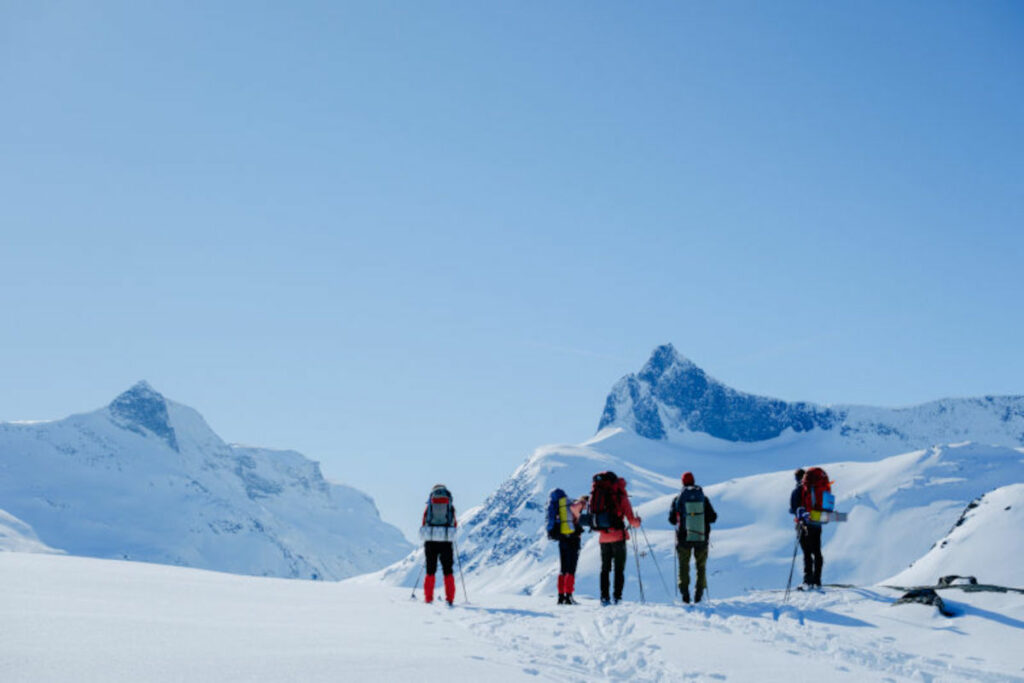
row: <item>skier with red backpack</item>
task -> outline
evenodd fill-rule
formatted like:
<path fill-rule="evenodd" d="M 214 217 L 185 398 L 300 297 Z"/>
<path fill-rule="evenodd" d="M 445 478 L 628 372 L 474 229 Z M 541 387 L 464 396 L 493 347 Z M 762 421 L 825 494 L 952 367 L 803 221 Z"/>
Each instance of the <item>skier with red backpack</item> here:
<path fill-rule="evenodd" d="M 457 522 L 451 494 L 443 484 L 437 484 L 432 489 L 426 505 L 420 530 L 420 535 L 424 542 L 426 565 L 426 573 L 423 586 L 425 600 L 428 604 L 433 602 L 437 564 L 440 559 L 444 578 L 445 598 L 449 606 L 453 605 L 455 597 L 454 560 L 453 543 L 457 529 Z"/>
<path fill-rule="evenodd" d="M 624 584 L 624 570 L 626 558 L 626 541 L 630 538 L 624 520 L 628 520 L 629 525 L 635 528 L 640 527 L 641 519 L 634 514 L 626 489 L 626 480 L 619 478 L 611 471 L 594 474 L 589 506 L 589 511 L 592 529 L 600 532 L 601 569 L 600 582 L 601 604 L 608 605 L 613 600 L 617 604 L 621 601 Z M 610 592 L 610 574 L 613 563 L 615 572 L 614 581 L 614 591 Z"/>
<path fill-rule="evenodd" d="M 677 540 L 676 547 L 678 559 L 679 579 L 678 588 L 684 602 L 690 604 L 689 579 L 689 557 L 693 554 L 696 567 L 696 578 L 694 602 L 700 603 L 707 587 L 706 564 L 708 556 L 710 525 L 717 521 L 717 514 L 701 487 L 696 485 L 694 475 L 689 471 L 682 475 L 683 490 L 672 502 L 669 513 L 669 523 L 676 527 Z"/>
<path fill-rule="evenodd" d="M 823 559 L 821 548 L 822 525 L 828 522 L 831 514 L 834 510 L 834 497 L 831 491 L 831 484 L 825 471 L 819 467 L 813 467 L 806 470 L 798 469 L 795 473 L 798 484 L 791 495 L 790 513 L 794 515 L 800 546 L 803 552 L 804 576 L 804 584 L 798 589 L 809 589 L 820 588 Z"/>
<path fill-rule="evenodd" d="M 551 491 L 549 498 L 547 530 L 549 539 L 559 541 L 560 572 L 557 580 L 558 590 L 558 604 L 572 605 L 577 604 L 573 598 L 575 575 L 581 544 L 580 537 L 582 533 L 581 515 L 587 506 L 590 497 L 585 495 L 572 503 L 562 489 L 557 488 Z"/>

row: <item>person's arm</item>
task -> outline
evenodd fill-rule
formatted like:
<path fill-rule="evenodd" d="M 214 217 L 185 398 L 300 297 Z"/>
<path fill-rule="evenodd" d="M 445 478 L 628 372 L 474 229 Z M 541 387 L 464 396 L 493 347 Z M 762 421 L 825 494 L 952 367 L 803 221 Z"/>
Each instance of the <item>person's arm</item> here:
<path fill-rule="evenodd" d="M 456 511 L 453 505 L 452 508 L 452 515 L 453 527 L 457 527 L 458 523 L 456 517 Z"/>
<path fill-rule="evenodd" d="M 717 522 L 717 514 L 712 505 L 709 499 L 705 496 L 705 516 L 709 524 Z"/>
<path fill-rule="evenodd" d="M 578 524 L 581 515 L 585 506 L 584 500 L 579 499 L 570 504 L 570 509 L 573 525 Z"/>
<path fill-rule="evenodd" d="M 677 508 L 678 500 L 678 496 L 672 500 L 669 512 L 668 520 L 671 525 L 676 526 L 678 522 Z"/>
<path fill-rule="evenodd" d="M 623 511 L 631 526 L 635 528 L 640 526 L 641 522 L 640 518 L 634 514 L 628 495 L 623 491 L 622 502 L 623 500 Z"/>
<path fill-rule="evenodd" d="M 801 507 L 801 489 L 799 486 L 795 488 L 791 494 L 789 513 L 795 515 L 799 507 Z"/>

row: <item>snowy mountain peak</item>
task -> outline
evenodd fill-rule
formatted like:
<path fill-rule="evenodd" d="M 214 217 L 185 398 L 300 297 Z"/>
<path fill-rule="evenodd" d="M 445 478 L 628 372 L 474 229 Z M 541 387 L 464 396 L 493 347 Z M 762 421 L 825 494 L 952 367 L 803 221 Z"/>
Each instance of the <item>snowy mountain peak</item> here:
<path fill-rule="evenodd" d="M 109 406 L 111 416 L 118 425 L 144 435 L 146 429 L 163 440 L 175 451 L 179 450 L 176 434 L 170 422 L 166 399 L 150 385 L 145 380 L 141 380 L 113 400 Z"/>
<path fill-rule="evenodd" d="M 147 383 L 139 382 L 102 409 L 42 424 L 0 424 L 0 544 L 56 548 L 74 555 L 137 560 L 251 574 L 297 578 L 337 579 L 380 568 L 404 555 L 410 547 L 397 529 L 383 522 L 371 498 L 359 490 L 325 481 L 318 464 L 296 452 L 227 445 L 195 410 L 163 396 Z M 22 523 L 4 522 L 3 512 Z"/>
<path fill-rule="evenodd" d="M 648 381 L 656 381 L 668 372 L 693 373 L 704 376 L 704 372 L 693 362 L 678 352 L 670 342 L 655 348 L 647 362 L 639 374 L 640 377 Z"/>
<path fill-rule="evenodd" d="M 799 433 L 817 427 L 829 429 L 837 420 L 832 411 L 801 403 L 788 404 L 781 400 L 757 396 L 737 391 L 716 380 L 694 363 L 677 352 L 670 343 L 656 348 L 648 361 L 638 374 L 626 376 L 616 384 L 607 399 L 598 430 L 611 426 L 625 427 L 646 438 L 660 440 L 667 438 L 670 432 L 703 432 L 720 439 L 736 442 L 754 442 L 775 438 L 789 428 Z"/>
<path fill-rule="evenodd" d="M 1011 396 L 976 399 L 947 399 L 905 409 L 891 409 L 856 406 L 823 406 L 802 402 L 788 402 L 738 391 L 713 378 L 669 344 L 657 347 L 639 373 L 627 375 L 616 383 L 606 401 L 598 430 L 618 426 L 651 440 L 677 440 L 698 433 L 732 443 L 759 443 L 778 438 L 785 433 L 825 432 L 840 436 L 847 445 L 879 455 L 931 445 L 966 440 L 1009 445 L 1024 444 L 1024 396 Z"/>

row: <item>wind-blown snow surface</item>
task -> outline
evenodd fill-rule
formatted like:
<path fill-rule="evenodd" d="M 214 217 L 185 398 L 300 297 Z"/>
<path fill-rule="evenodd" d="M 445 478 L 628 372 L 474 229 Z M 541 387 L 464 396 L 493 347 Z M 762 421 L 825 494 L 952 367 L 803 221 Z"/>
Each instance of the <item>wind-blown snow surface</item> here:
<path fill-rule="evenodd" d="M 1024 633 L 1024 595 L 943 592 L 948 606 L 960 616 L 947 620 L 925 605 L 890 606 L 897 593 L 880 588 L 793 595 L 784 607 L 781 592 L 758 593 L 692 608 L 631 604 L 602 608 L 590 601 L 574 607 L 555 606 L 553 596 L 473 595 L 471 605 L 459 600 L 455 608 L 409 600 L 409 589 L 350 580 L 339 583 L 296 581 L 222 574 L 174 567 L 63 556 L 0 552 L 0 624 L 0 679 L 8 683 L 46 683 L 72 680 L 83 683 L 210 681 L 399 681 L 438 678 L 448 681 L 736 681 L 1010 681 L 1024 681 L 1024 654 L 1016 644 Z"/>
<path fill-rule="evenodd" d="M 294 452 L 228 445 L 215 434 L 195 410 L 168 400 L 142 381 L 101 410 L 46 423 L 0 423 L 0 506 L 28 526 L 42 543 L 74 555 L 139 560 L 250 574 L 297 578 L 343 578 L 382 567 L 408 553 L 410 546 L 398 530 L 382 521 L 371 498 L 355 489 L 325 481 L 317 464 Z"/>

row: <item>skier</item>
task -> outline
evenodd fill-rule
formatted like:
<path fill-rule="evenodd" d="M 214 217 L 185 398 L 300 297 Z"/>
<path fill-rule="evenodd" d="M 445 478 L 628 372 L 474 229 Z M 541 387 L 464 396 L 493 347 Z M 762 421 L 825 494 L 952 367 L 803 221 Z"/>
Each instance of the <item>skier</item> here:
<path fill-rule="evenodd" d="M 449 606 L 453 605 L 455 592 L 453 540 L 457 529 L 457 522 L 451 494 L 443 484 L 436 484 L 431 491 L 425 509 L 419 534 L 424 541 L 426 572 L 423 585 L 425 601 L 432 604 L 438 558 L 441 562 L 444 579 L 445 598 Z"/>
<path fill-rule="evenodd" d="M 683 490 L 672 502 L 669 514 L 669 522 L 676 527 L 677 541 L 676 545 L 679 571 L 679 590 L 684 603 L 690 603 L 689 582 L 689 564 L 691 551 L 695 560 L 697 577 L 695 587 L 694 602 L 701 602 L 704 592 L 707 588 L 706 565 L 708 554 L 710 527 L 717 519 L 717 514 L 700 486 L 695 485 L 694 475 L 689 471 L 682 475 Z"/>
<path fill-rule="evenodd" d="M 584 495 L 571 504 L 568 497 L 562 489 L 557 488 L 551 491 L 548 510 L 548 536 L 559 543 L 560 571 L 558 578 L 558 604 L 577 605 L 573 598 L 575 575 L 580 550 L 583 527 L 580 522 L 580 518 L 588 503 L 590 496 Z"/>
<path fill-rule="evenodd" d="M 821 575 L 823 564 L 823 557 L 821 551 L 821 524 L 813 521 L 810 510 L 813 506 L 811 500 L 812 483 L 808 478 L 809 472 L 799 468 L 794 474 L 798 484 L 791 494 L 790 513 L 793 514 L 800 545 L 803 555 L 804 580 L 798 590 L 821 588 Z M 816 470 L 825 473 L 819 468 L 812 468 L 811 472 Z"/>
<path fill-rule="evenodd" d="M 626 558 L 626 541 L 630 538 L 625 526 L 624 517 L 634 529 L 641 525 L 641 519 L 634 514 L 626 490 L 626 480 L 619 478 L 612 472 L 604 472 L 595 475 L 589 505 L 592 521 L 592 527 L 600 532 L 599 538 L 601 557 L 600 592 L 602 605 L 610 605 L 612 597 L 617 605 L 621 601 L 624 584 L 624 570 Z M 609 576 L 614 562 L 614 589 L 610 596 Z"/>

